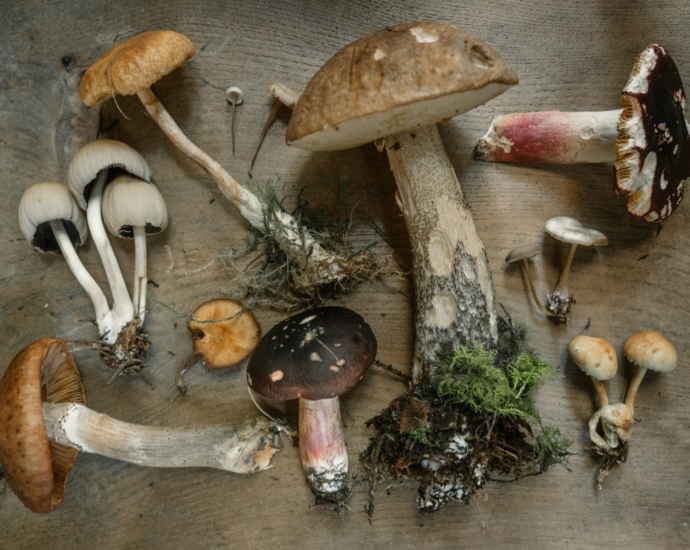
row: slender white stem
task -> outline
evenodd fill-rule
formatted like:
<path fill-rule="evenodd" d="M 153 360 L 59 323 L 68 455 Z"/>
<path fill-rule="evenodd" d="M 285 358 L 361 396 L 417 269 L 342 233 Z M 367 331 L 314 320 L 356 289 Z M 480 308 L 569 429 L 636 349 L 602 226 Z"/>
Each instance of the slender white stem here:
<path fill-rule="evenodd" d="M 494 118 L 488 131 L 478 142 L 475 151 L 476 158 L 485 161 L 531 163 L 579 164 L 588 163 L 613 163 L 615 159 L 615 145 L 618 133 L 617 126 L 622 109 L 608 111 L 594 112 L 569 112 L 553 111 L 518 113 L 499 116 Z"/>
<path fill-rule="evenodd" d="M 299 448 L 303 467 L 307 476 L 308 483 L 313 492 L 319 495 L 336 493 L 343 488 L 348 468 L 348 456 L 342 432 L 339 397 L 314 401 L 299 398 Z"/>
<path fill-rule="evenodd" d="M 99 454 L 110 458 L 143 466 L 160 467 L 212 467 L 238 473 L 253 473 L 270 467 L 270 459 L 278 449 L 272 445 L 274 435 L 269 421 L 261 417 L 252 418 L 240 426 L 157 427 L 136 425 L 116 420 L 77 403 L 43 403 L 43 414 L 49 440 L 85 452 Z"/>
<path fill-rule="evenodd" d="M 67 263 L 70 269 L 79 283 L 84 289 L 90 298 L 93 304 L 96 316 L 96 321 L 100 334 L 108 333 L 112 328 L 112 315 L 109 308 L 107 300 L 103 292 L 96 282 L 87 270 L 79 258 L 61 220 L 52 220 L 50 224 L 58 244 Z"/>
<path fill-rule="evenodd" d="M 145 226 L 133 226 L 133 233 L 135 252 L 135 271 L 133 289 L 133 304 L 135 313 L 143 325 L 145 315 L 147 283 L 147 254 Z"/>
<path fill-rule="evenodd" d="M 107 335 L 106 342 L 113 344 L 122 328 L 134 318 L 134 308 L 115 255 L 106 233 L 102 218 L 101 208 L 103 191 L 107 177 L 107 170 L 101 170 L 93 184 L 88 200 L 87 217 L 89 229 L 104 267 L 113 298 L 113 305 L 112 309 L 113 321 L 112 333 Z"/>
<path fill-rule="evenodd" d="M 223 194 L 240 212 L 251 225 L 263 232 L 283 235 L 290 244 L 298 249 L 311 250 L 310 261 L 322 262 L 330 267 L 322 270 L 319 274 L 326 280 L 338 280 L 345 275 L 337 256 L 324 250 L 304 228 L 300 229 L 294 217 L 282 211 L 275 213 L 275 220 L 266 218 L 266 206 L 260 198 L 237 182 L 222 166 L 189 140 L 151 90 L 147 88 L 137 94 L 149 114 L 178 149 L 201 167 L 217 185 Z M 266 227 L 265 221 L 275 223 L 275 227 Z"/>

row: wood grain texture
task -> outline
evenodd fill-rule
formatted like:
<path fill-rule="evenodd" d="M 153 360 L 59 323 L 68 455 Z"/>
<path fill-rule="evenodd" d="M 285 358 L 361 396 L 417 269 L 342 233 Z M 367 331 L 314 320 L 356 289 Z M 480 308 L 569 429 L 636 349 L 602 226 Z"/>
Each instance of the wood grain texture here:
<path fill-rule="evenodd" d="M 426 18 L 454 24 L 485 40 L 506 58 L 521 78 L 520 84 L 486 105 L 439 126 L 487 251 L 498 300 L 512 316 L 531 325 L 531 344 L 565 376 L 544 386 L 537 398 L 543 417 L 572 440 L 570 471 L 559 467 L 516 484 L 491 484 L 468 506 L 448 505 L 431 517 L 418 514 L 413 485 L 380 486 L 371 523 L 365 518 L 366 485 L 357 485 L 349 511 L 337 517 L 312 504 L 295 447 L 276 455 L 274 468 L 250 478 L 211 470 L 146 469 L 95 456 L 78 455 L 61 509 L 48 516 L 31 515 L 8 489 L 0 495 L 0 548 L 457 548 L 687 548 L 690 544 L 690 363 L 688 307 L 690 303 L 690 205 L 684 204 L 661 227 L 627 219 L 624 201 L 613 192 L 612 169 L 606 166 L 528 166 L 485 164 L 472 161 L 473 143 L 485 133 L 493 114 L 540 109 L 606 110 L 619 107 L 619 94 L 637 53 L 654 41 L 670 50 L 686 82 L 690 85 L 689 7 L 682 2 L 605 0 L 465 1 L 359 0 L 344 2 L 309 0 L 288 2 L 217 0 L 151 2 L 90 0 L 83 2 L 4 2 L 0 26 L 0 159 L 4 178 L 0 191 L 0 346 L 5 366 L 22 347 L 39 337 L 56 336 L 75 341 L 96 337 L 91 304 L 62 261 L 34 253 L 19 233 L 16 210 L 23 190 L 37 181 L 65 181 L 64 130 L 60 125 L 67 75 L 60 58 L 71 55 L 73 71 L 86 67 L 115 42 L 147 30 L 170 27 L 191 37 L 198 55 L 152 88 L 189 137 L 242 182 L 270 104 L 267 84 L 278 79 L 298 92 L 333 52 L 362 35 L 399 23 Z M 167 202 L 171 221 L 165 233 L 150 239 L 149 258 L 152 297 L 145 322 L 152 341 L 147 374 L 155 389 L 136 379 L 121 379 L 106 387 L 109 375 L 91 351 L 76 352 L 90 407 L 125 421 L 164 425 L 201 424 L 254 413 L 245 388 L 243 368 L 217 374 L 197 367 L 188 374 L 189 394 L 181 399 L 174 387 L 174 372 L 193 349 L 183 320 L 157 301 L 188 314 L 204 301 L 233 290 L 232 273 L 217 259 L 228 248 L 240 249 L 250 230 L 203 172 L 173 148 L 134 97 L 118 100 L 128 122 L 109 101 L 103 108 L 102 135 L 127 142 L 144 155 Z M 596 462 L 584 449 L 595 396 L 590 382 L 566 358 L 567 341 L 589 326 L 588 334 L 607 338 L 618 351 L 631 332 L 656 328 L 678 347 L 679 369 L 667 375 L 648 375 L 639 391 L 629 462 L 606 478 L 603 491 L 595 491 Z M 293 200 L 299 188 L 310 183 L 309 203 L 332 213 L 338 210 L 344 180 L 351 200 L 372 193 L 359 212 L 377 222 L 386 236 L 376 251 L 395 255 L 407 269 L 411 262 L 405 227 L 394 200 L 395 187 L 386 158 L 371 147 L 316 155 L 284 146 L 284 118 L 271 129 L 254 168 L 254 182 L 278 179 Z M 577 301 L 567 325 L 555 325 L 535 312 L 518 268 L 502 263 L 507 252 L 521 242 L 543 244 L 543 253 L 534 263 L 538 290 L 543 294 L 553 286 L 567 250 L 542 232 L 544 220 L 555 215 L 572 215 L 609 236 L 609 247 L 577 251 L 570 285 Z M 358 310 L 378 336 L 380 360 L 408 371 L 413 349 L 411 286 L 403 278 L 390 276 L 343 297 L 339 304 Z M 387 374 L 373 369 L 341 403 L 351 465 L 372 434 L 363 424 L 405 387 Z M 233 157 L 230 145 L 230 109 L 223 92 L 230 84 L 242 87 L 246 102 L 236 110 L 237 150 Z M 133 246 L 117 239 L 113 244 L 128 282 L 133 268 Z M 102 285 L 106 281 L 93 244 L 86 245 L 81 258 Z M 621 397 L 632 371 L 626 367 L 608 386 L 613 401 Z M 281 318 L 281 313 L 257 307 L 255 314 L 265 331 Z M 373 234 L 363 222 L 357 227 L 357 242 L 367 242 Z"/>

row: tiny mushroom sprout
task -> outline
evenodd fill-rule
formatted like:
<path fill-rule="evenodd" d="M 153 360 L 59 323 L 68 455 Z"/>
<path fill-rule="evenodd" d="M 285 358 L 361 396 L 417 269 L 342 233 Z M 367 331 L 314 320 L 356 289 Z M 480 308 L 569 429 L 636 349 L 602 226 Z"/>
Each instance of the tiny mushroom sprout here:
<path fill-rule="evenodd" d="M 135 272 L 132 299 L 135 317 L 143 324 L 146 306 L 147 270 L 147 257 L 146 236 L 162 232 L 168 225 L 168 213 L 164 198 L 155 185 L 128 174 L 120 174 L 111 181 L 104 191 L 102 203 L 102 213 L 104 224 L 112 235 L 134 239 L 135 253 Z"/>
<path fill-rule="evenodd" d="M 219 298 L 205 302 L 198 307 L 187 322 L 187 326 L 192 336 L 194 353 L 178 372 L 176 386 L 182 395 L 186 395 L 187 387 L 182 376 L 201 358 L 207 367 L 217 370 L 226 369 L 237 365 L 246 359 L 259 342 L 261 335 L 261 328 L 250 309 L 235 300 L 224 298 Z"/>
<path fill-rule="evenodd" d="M 108 335 L 112 330 L 112 316 L 104 293 L 83 265 L 74 248 L 83 244 L 88 236 L 88 228 L 86 219 L 66 186 L 59 183 L 45 182 L 35 184 L 27 189 L 21 199 L 18 213 L 20 229 L 27 240 L 36 250 L 46 253 L 62 253 L 76 279 L 87 293 L 93 304 L 96 315 L 96 324 L 101 335 Z"/>
<path fill-rule="evenodd" d="M 677 66 L 665 48 L 652 43 L 639 55 L 621 95 L 622 109 L 599 112 L 570 112 L 552 111 L 510 114 L 495 117 L 487 133 L 477 144 L 474 155 L 479 159 L 486 161 L 571 164 L 578 163 L 614 163 L 615 187 L 619 195 L 628 197 L 628 213 L 634 217 L 642 217 L 649 222 L 659 222 L 669 217 L 682 200 L 684 183 L 690 175 L 690 136 L 684 113 L 686 98 Z"/>
<path fill-rule="evenodd" d="M 604 385 L 605 381 L 610 379 L 616 374 L 618 367 L 617 355 L 612 345 L 604 339 L 583 335 L 572 338 L 568 346 L 569 357 L 586 374 L 591 377 L 599 400 L 599 410 L 591 418 L 589 422 L 589 429 L 590 439 L 599 446 L 605 448 L 614 448 L 618 446 L 617 432 L 627 425 L 628 431 L 631 425 L 619 423 L 622 410 L 621 404 L 610 406 L 608 396 Z M 605 441 L 597 432 L 597 428 L 600 418 L 606 439 Z M 628 440 L 625 436 L 622 440 Z"/>
<path fill-rule="evenodd" d="M 554 238 L 570 245 L 566 262 L 560 274 L 554 290 L 547 295 L 549 308 L 561 321 L 565 321 L 571 305 L 575 301 L 572 297 L 569 290 L 569 276 L 573 258 L 578 246 L 604 246 L 608 244 L 608 240 L 604 234 L 594 229 L 586 228 L 577 220 L 571 217 L 560 216 L 549 219 L 545 225 L 545 231 Z"/>
<path fill-rule="evenodd" d="M 541 253 L 540 249 L 534 245 L 524 245 L 515 248 L 509 252 L 505 259 L 505 263 L 511 263 L 520 262 L 521 267 L 527 279 L 530 290 L 534 300 L 539 310 L 543 315 L 551 317 L 556 315 L 544 307 L 536 291 L 528 259 L 529 260 Z"/>
<path fill-rule="evenodd" d="M 6 472 L 8 485 L 29 509 L 38 513 L 48 513 L 55 510 L 63 500 L 65 483 L 78 451 L 101 454 L 110 458 L 144 466 L 163 467 L 211 467 L 238 473 L 252 473 L 270 467 L 270 459 L 278 449 L 277 433 L 269 422 L 260 417 L 240 426 L 156 427 L 129 424 L 95 412 L 85 406 L 85 396 L 79 373 L 65 343 L 57 338 L 45 338 L 32 343 L 16 355 L 0 380 L 0 461 Z"/>
<path fill-rule="evenodd" d="M 299 399 L 299 439 L 300 455 L 310 488 L 315 495 L 330 502 L 338 501 L 344 491 L 348 465 L 348 457 L 342 431 L 339 396 L 353 388 L 361 379 L 375 358 L 377 349 L 376 339 L 370 327 L 357 313 L 343 307 L 323 307 L 306 311 L 290 317 L 273 327 L 261 340 L 251 356 L 247 370 L 247 379 L 250 389 L 266 399 L 280 401 Z"/>
<path fill-rule="evenodd" d="M 624 344 L 624 356 L 637 367 L 634 375 L 629 384 L 626 394 L 625 403 L 632 413 L 634 409 L 634 402 L 641 382 L 648 370 L 664 373 L 670 372 L 677 366 L 677 353 L 675 347 L 657 331 L 643 331 L 631 335 Z"/>
<path fill-rule="evenodd" d="M 129 146 L 119 141 L 103 139 L 91 142 L 81 148 L 71 161 L 68 171 L 68 183 L 71 191 L 82 209 L 86 210 L 89 228 L 103 264 L 113 297 L 113 330 L 106 338 L 106 343 L 114 343 L 121 332 L 134 318 L 134 307 L 103 223 L 102 212 L 103 195 L 105 187 L 112 177 L 115 169 L 122 170 L 146 181 L 150 180 L 150 169 L 141 155 Z"/>
<path fill-rule="evenodd" d="M 310 261 L 319 266 L 320 276 L 327 282 L 338 280 L 344 276 L 338 257 L 322 247 L 294 217 L 283 211 L 267 216 L 267 207 L 259 196 L 241 185 L 218 163 L 188 139 L 162 104 L 150 89 L 152 85 L 176 69 L 195 54 L 195 47 L 185 35 L 169 30 L 159 30 L 140 34 L 118 44 L 103 54 L 85 73 L 80 84 L 79 95 L 86 106 L 94 107 L 116 95 L 137 95 L 148 113 L 177 148 L 205 171 L 216 184 L 224 195 L 253 227 L 264 233 L 280 234 L 295 249 L 311 250 Z"/>
<path fill-rule="evenodd" d="M 484 247 L 474 225 L 471 213 L 452 165 L 444 149 L 436 124 L 468 111 L 499 95 L 518 82 L 517 75 L 500 55 L 479 39 L 451 25 L 423 21 L 387 28 L 355 41 L 338 52 L 319 69 L 296 101 L 286 134 L 287 143 L 306 150 L 327 151 L 347 149 L 385 138 L 385 147 L 398 187 L 399 204 L 405 217 L 413 253 L 413 273 L 415 284 L 415 313 L 416 347 L 413 362 L 413 378 L 418 381 L 448 347 L 457 348 L 472 341 L 494 346 L 498 336 L 494 291 Z"/>

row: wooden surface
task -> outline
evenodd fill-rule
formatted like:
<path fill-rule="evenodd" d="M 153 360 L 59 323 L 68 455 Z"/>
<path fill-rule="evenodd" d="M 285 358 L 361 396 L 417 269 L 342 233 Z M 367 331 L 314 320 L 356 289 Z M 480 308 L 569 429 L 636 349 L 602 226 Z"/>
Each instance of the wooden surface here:
<path fill-rule="evenodd" d="M 0 340 L 4 366 L 25 345 L 45 335 L 83 341 L 96 336 L 91 305 L 62 260 L 34 253 L 19 233 L 16 210 L 22 193 L 33 182 L 65 179 L 66 73 L 60 58 L 71 55 L 73 68 L 84 68 L 115 42 L 150 29 L 171 28 L 187 34 L 197 47 L 197 55 L 153 89 L 191 138 L 244 183 L 250 158 L 269 107 L 267 85 L 277 79 L 299 92 L 322 63 L 348 42 L 386 26 L 425 18 L 454 24 L 484 39 L 507 59 L 520 76 L 520 84 L 492 102 L 440 126 L 441 135 L 474 213 L 474 220 L 488 252 L 498 300 L 511 315 L 531 326 L 531 344 L 564 375 L 537 394 L 542 416 L 572 441 L 570 471 L 556 466 L 546 474 L 513 484 L 491 484 L 469 505 L 450 504 L 431 517 L 417 512 L 414 485 L 379 486 L 372 522 L 365 515 L 366 485 L 357 485 L 349 511 L 339 516 L 312 505 L 295 447 L 276 455 L 274 469 L 248 478 L 213 470 L 156 470 L 121 464 L 99 456 L 78 455 L 61 509 L 48 516 L 32 515 L 8 489 L 0 495 L 0 548 L 499 548 L 681 548 L 690 546 L 690 384 L 688 322 L 690 299 L 690 204 L 685 204 L 661 227 L 627 219 L 624 201 L 613 193 L 611 166 L 545 167 L 480 164 L 472 160 L 472 148 L 495 114 L 535 109 L 590 110 L 618 108 L 620 92 L 637 53 L 652 41 L 665 45 L 674 57 L 686 82 L 690 83 L 689 7 L 681 1 L 423 1 L 289 2 L 89 0 L 83 3 L 31 0 L 22 3 L 5 1 L 0 20 L 0 210 Z M 132 97 L 118 101 L 127 121 L 109 101 L 103 111 L 101 135 L 125 141 L 143 153 L 168 204 L 171 222 L 166 233 L 149 240 L 150 291 L 157 301 L 188 315 L 200 302 L 233 291 L 232 274 L 217 259 L 228 247 L 241 248 L 249 229 L 203 172 L 175 150 Z M 76 352 L 91 407 L 123 420 L 158 425 L 218 422 L 254 413 L 241 370 L 218 374 L 198 368 L 189 374 L 190 394 L 182 399 L 173 387 L 174 371 L 192 350 L 183 317 L 151 301 L 145 323 L 152 341 L 148 373 L 155 389 L 133 378 L 106 385 L 109 376 L 92 351 Z M 566 358 L 566 342 L 589 326 L 588 334 L 606 337 L 620 351 L 626 336 L 641 329 L 659 329 L 678 347 L 679 369 L 667 375 L 648 375 L 640 390 L 628 463 L 607 477 L 602 492 L 595 489 L 596 462 L 586 451 L 586 421 L 595 409 L 592 384 Z M 376 221 L 387 239 L 376 250 L 396 256 L 407 268 L 411 258 L 405 228 L 394 201 L 394 184 L 385 157 L 370 146 L 336 153 L 311 154 L 284 146 L 285 118 L 270 131 L 254 170 L 254 181 L 278 180 L 293 197 L 301 186 L 310 184 L 309 201 L 326 211 L 337 212 L 342 180 L 347 182 L 349 199 L 378 190 L 358 211 Z M 606 233 L 611 243 L 606 249 L 577 251 L 571 282 L 577 301 L 567 325 L 554 325 L 534 311 L 518 268 L 504 265 L 505 254 L 519 243 L 543 243 L 543 255 L 535 260 L 537 286 L 543 295 L 554 283 L 567 249 L 541 232 L 545 219 L 568 214 Z M 378 335 L 380 360 L 408 371 L 412 351 L 411 286 L 394 276 L 363 286 L 339 302 L 362 313 Z M 372 433 L 362 425 L 405 388 L 400 382 L 374 368 L 343 402 L 343 415 L 352 468 Z M 223 92 L 230 84 L 242 87 L 246 102 L 237 110 L 237 153 L 230 151 L 230 109 Z M 132 245 L 118 240 L 114 245 L 128 282 L 133 269 Z M 105 279 L 92 243 L 82 251 L 82 258 L 100 283 Z M 631 370 L 625 367 L 608 388 L 614 402 L 622 396 Z M 281 318 L 281 313 L 258 307 L 255 312 L 265 332 Z M 358 243 L 374 238 L 367 224 L 355 228 Z"/>

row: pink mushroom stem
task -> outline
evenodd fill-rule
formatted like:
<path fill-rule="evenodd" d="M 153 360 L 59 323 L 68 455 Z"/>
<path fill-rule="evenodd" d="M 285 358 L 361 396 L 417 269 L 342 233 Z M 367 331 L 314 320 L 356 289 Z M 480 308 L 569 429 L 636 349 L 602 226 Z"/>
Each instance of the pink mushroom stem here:
<path fill-rule="evenodd" d="M 480 160 L 498 162 L 571 164 L 612 163 L 616 160 L 615 145 L 618 135 L 618 122 L 622 109 L 608 111 L 594 112 L 571 112 L 553 111 L 518 113 L 503 115 L 494 118 L 486 135 L 479 140 L 475 149 L 475 157 Z"/>

